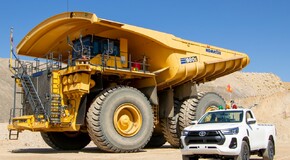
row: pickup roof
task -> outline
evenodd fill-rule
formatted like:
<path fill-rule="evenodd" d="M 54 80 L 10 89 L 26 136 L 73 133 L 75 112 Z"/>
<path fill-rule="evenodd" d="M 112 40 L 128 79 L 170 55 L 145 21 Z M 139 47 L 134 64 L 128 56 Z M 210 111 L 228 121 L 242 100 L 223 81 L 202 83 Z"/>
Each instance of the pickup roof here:
<path fill-rule="evenodd" d="M 256 154 L 266 160 L 273 160 L 275 153 L 276 130 L 274 125 L 266 124 L 257 124 L 256 120 L 253 113 L 250 109 L 230 109 L 226 110 L 218 110 L 207 112 L 197 121 L 193 122 L 193 124 L 185 128 L 182 133 L 181 140 L 182 145 L 181 149 L 183 160 L 197 160 L 200 158 L 217 158 L 226 159 L 245 160 L 249 160 L 250 155 Z"/>

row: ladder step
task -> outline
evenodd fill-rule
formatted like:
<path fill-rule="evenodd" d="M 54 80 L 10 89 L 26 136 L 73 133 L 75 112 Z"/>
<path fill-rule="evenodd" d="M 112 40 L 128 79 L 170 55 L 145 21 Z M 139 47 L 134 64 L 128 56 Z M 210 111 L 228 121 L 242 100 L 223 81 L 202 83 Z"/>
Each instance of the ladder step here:
<path fill-rule="evenodd" d="M 24 89 L 26 95 L 27 93 L 28 98 L 30 105 L 35 112 L 35 115 L 39 117 L 39 116 L 41 117 L 48 118 L 45 116 L 47 116 L 45 112 L 46 112 L 45 108 L 44 107 L 38 94 L 38 93 L 35 88 L 32 80 L 29 75 L 25 74 L 21 76 L 22 84 L 22 85 Z M 41 115 L 42 114 L 44 115 Z"/>
<path fill-rule="evenodd" d="M 9 140 L 18 140 L 19 136 L 19 131 L 15 130 L 9 130 Z"/>

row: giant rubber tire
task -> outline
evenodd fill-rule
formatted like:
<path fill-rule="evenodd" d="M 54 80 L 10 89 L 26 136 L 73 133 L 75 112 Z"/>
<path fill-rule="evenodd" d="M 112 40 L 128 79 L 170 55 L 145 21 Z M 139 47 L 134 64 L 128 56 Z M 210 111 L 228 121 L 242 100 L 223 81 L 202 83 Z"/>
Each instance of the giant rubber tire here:
<path fill-rule="evenodd" d="M 180 139 L 181 133 L 178 120 L 179 116 L 180 106 L 180 102 L 176 100 L 174 102 L 174 116 L 172 117 L 165 118 L 161 120 L 162 130 L 163 133 L 166 140 L 171 146 L 176 148 L 180 147 Z"/>
<path fill-rule="evenodd" d="M 186 100 L 182 103 L 180 111 L 179 120 L 180 130 L 182 130 L 186 127 L 189 126 L 191 121 L 196 120 L 196 110 L 198 102 L 198 99 L 196 98 L 190 98 Z"/>
<path fill-rule="evenodd" d="M 266 150 L 263 152 L 263 160 L 273 160 L 274 158 L 275 150 L 274 145 L 272 140 L 269 140 L 268 143 Z"/>
<path fill-rule="evenodd" d="M 235 156 L 234 160 L 249 160 L 250 158 L 250 150 L 249 146 L 247 142 L 243 141 L 241 145 L 241 149 L 240 153 L 236 158 Z"/>
<path fill-rule="evenodd" d="M 46 143 L 47 145 L 56 150 L 78 150 L 82 149 L 88 145 L 89 144 L 91 140 L 88 134 L 87 133 L 79 132 L 41 132 L 41 135 L 43 139 Z"/>
<path fill-rule="evenodd" d="M 199 160 L 199 157 L 186 155 L 182 155 L 182 160 Z"/>
<path fill-rule="evenodd" d="M 134 88 L 130 87 L 122 86 L 117 86 L 115 87 L 109 88 L 101 92 L 95 99 L 92 103 L 87 113 L 87 125 L 89 134 L 93 142 L 101 149 L 108 152 L 116 152 L 120 153 L 133 152 L 137 152 L 147 144 L 151 137 L 153 130 L 153 114 L 152 109 L 149 102 L 143 93 Z M 135 105 L 140 111 L 142 115 L 142 125 L 140 129 L 134 136 L 130 137 L 125 137 L 119 134 L 115 128 L 113 120 L 114 112 L 118 107 L 125 103 L 131 103 Z"/>
<path fill-rule="evenodd" d="M 216 93 L 212 92 L 208 92 L 206 93 L 202 93 L 201 97 L 199 97 L 199 98 L 196 110 L 196 114 L 195 116 L 197 120 L 206 112 L 207 107 L 211 106 L 215 106 L 217 109 L 219 106 L 226 107 L 226 105 L 225 101 L 221 96 Z"/>
<path fill-rule="evenodd" d="M 209 106 L 213 106 L 217 108 L 220 106 L 226 107 L 225 106 L 226 104 L 223 98 L 219 95 L 215 93 L 211 92 L 206 93 L 202 92 L 197 94 L 199 95 L 198 96 L 194 98 L 189 98 L 183 101 L 183 102 L 181 105 L 179 117 L 179 122 L 180 130 L 182 130 L 186 127 L 189 126 L 191 121 L 198 120 L 206 111 L 206 110 Z"/>
<path fill-rule="evenodd" d="M 147 144 L 146 144 L 145 148 L 158 148 L 164 145 L 166 142 L 165 138 L 163 134 L 153 134 L 151 138 Z"/>

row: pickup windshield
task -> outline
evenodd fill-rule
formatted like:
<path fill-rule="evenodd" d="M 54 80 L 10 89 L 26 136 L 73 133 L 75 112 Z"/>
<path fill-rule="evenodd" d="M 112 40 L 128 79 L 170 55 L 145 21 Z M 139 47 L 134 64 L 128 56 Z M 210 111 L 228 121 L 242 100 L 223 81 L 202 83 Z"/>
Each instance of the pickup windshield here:
<path fill-rule="evenodd" d="M 206 113 L 198 123 L 200 124 L 207 123 L 235 123 L 242 122 L 243 118 L 243 111 L 218 111 L 214 112 L 210 112 Z"/>

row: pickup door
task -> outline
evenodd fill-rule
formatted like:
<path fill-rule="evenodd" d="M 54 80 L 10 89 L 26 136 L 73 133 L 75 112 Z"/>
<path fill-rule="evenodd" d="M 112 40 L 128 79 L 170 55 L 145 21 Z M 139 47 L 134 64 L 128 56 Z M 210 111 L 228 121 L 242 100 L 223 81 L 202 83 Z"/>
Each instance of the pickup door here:
<path fill-rule="evenodd" d="M 266 134 L 263 128 L 257 124 L 256 120 L 253 115 L 252 112 L 248 111 L 246 113 L 246 126 L 250 142 L 250 146 L 251 150 L 257 150 L 265 147 L 264 144 L 265 140 L 267 140 L 265 136 L 267 136 L 264 134 Z"/>

